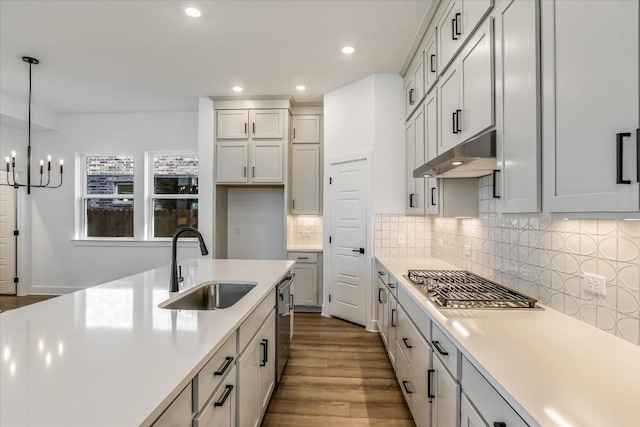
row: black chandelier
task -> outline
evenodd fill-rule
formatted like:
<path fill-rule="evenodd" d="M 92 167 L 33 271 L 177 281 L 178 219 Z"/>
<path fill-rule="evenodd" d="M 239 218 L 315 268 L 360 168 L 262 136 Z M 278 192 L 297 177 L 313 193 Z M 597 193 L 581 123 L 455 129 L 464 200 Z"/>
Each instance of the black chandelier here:
<path fill-rule="evenodd" d="M 15 169 L 16 163 L 16 151 L 11 151 L 11 157 L 5 157 L 6 162 L 7 182 L 1 185 L 10 186 L 17 189 L 21 187 L 27 187 L 27 194 L 31 194 L 31 188 L 57 188 L 61 186 L 63 181 L 63 160 L 60 158 L 60 182 L 56 185 L 51 185 L 51 155 L 47 155 L 47 175 L 46 182 L 44 182 L 44 160 L 40 160 L 40 177 L 39 184 L 31 184 L 31 105 L 32 83 L 32 65 L 38 65 L 40 61 L 34 58 L 25 56 L 21 59 L 29 65 L 29 83 L 28 106 L 28 135 L 27 158 L 27 172 L 26 176 L 27 180 L 26 184 L 19 183 L 16 179 L 16 173 Z"/>

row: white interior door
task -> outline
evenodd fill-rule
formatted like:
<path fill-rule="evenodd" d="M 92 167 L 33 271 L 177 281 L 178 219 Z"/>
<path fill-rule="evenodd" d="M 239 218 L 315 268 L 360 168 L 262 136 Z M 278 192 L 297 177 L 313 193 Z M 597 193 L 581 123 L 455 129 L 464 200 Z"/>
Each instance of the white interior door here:
<path fill-rule="evenodd" d="M 14 214 L 14 192 L 13 188 L 5 186 L 0 186 L 0 294 L 16 294 L 16 286 L 13 280 L 15 274 L 14 267 L 14 248 L 13 244 Z M 6 173 L 0 173 L 0 181 L 6 184 Z"/>
<path fill-rule="evenodd" d="M 368 159 L 360 159 L 331 165 L 330 206 L 331 235 L 330 314 L 337 317 L 365 326 L 367 293 L 370 288 L 369 273 L 369 256 L 367 235 L 368 173 Z"/>

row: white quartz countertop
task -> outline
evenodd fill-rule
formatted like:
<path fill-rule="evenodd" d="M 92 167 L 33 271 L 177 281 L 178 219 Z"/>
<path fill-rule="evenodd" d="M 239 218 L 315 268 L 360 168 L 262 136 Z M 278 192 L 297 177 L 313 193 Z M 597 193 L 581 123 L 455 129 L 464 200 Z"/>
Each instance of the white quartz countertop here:
<path fill-rule="evenodd" d="M 605 426 L 609 427 L 640 426 L 640 347 L 634 345 L 564 314 L 543 306 L 544 310 L 438 310 L 413 284 L 403 277 L 409 269 L 459 269 L 433 258 L 397 258 L 378 256 L 378 260 L 445 331 L 463 353 L 530 425 L 569 427 Z"/>
<path fill-rule="evenodd" d="M 163 267 L 0 314 L 0 425 L 4 427 L 25 426 L 69 427 L 76 426 L 133 426 L 150 424 L 190 381 L 215 352 L 294 265 L 294 261 L 230 260 L 202 259 L 181 262 L 184 282 L 179 285 L 182 291 L 207 281 L 220 280 L 256 281 L 258 285 L 237 303 L 227 309 L 207 311 L 183 311 L 160 309 L 157 304 L 169 298 L 169 266 Z"/>
<path fill-rule="evenodd" d="M 323 246 L 321 245 L 288 245 L 287 247 L 287 251 L 290 252 L 323 252 Z"/>

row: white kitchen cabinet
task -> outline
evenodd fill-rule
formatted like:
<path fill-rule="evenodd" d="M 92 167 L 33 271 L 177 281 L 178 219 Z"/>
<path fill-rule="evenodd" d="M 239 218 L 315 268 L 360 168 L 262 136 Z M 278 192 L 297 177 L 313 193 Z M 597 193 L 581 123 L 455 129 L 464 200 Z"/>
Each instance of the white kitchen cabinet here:
<path fill-rule="evenodd" d="M 540 110 L 539 106 L 540 86 L 539 57 L 539 2 L 534 0 L 524 1 L 507 0 L 496 4 L 498 10 L 494 10 L 495 22 L 496 94 L 496 130 L 497 159 L 496 186 L 493 196 L 498 199 L 497 208 L 504 213 L 516 213 L 541 212 L 541 169 Z"/>
<path fill-rule="evenodd" d="M 389 314 L 388 303 L 389 298 L 388 291 L 385 284 L 378 277 L 378 289 L 377 318 L 377 322 L 378 330 L 381 336 L 383 343 L 388 350 L 388 318 Z"/>
<path fill-rule="evenodd" d="M 465 47 L 456 58 L 452 66 L 439 80 L 439 119 L 440 140 L 438 146 L 438 154 L 445 152 L 468 139 L 493 126 L 495 122 L 493 48 L 493 18 L 488 18 L 479 28 L 469 40 Z"/>
<path fill-rule="evenodd" d="M 427 95 L 424 102 L 425 120 L 425 160 L 429 161 L 437 157 L 438 143 L 438 102 L 437 91 L 434 90 Z M 425 187 L 425 213 L 428 215 L 439 215 L 439 209 L 438 194 L 439 190 L 437 178 L 423 178 Z"/>
<path fill-rule="evenodd" d="M 408 118 L 420 104 L 425 93 L 424 56 L 424 45 L 421 44 L 414 56 L 404 79 L 405 91 L 405 113 Z"/>
<path fill-rule="evenodd" d="M 295 281 L 294 306 L 318 306 L 318 253 L 294 252 L 288 252 L 288 259 L 297 261 L 292 271 L 296 276 Z"/>
<path fill-rule="evenodd" d="M 285 110 L 274 109 L 272 110 L 216 110 L 216 182 L 220 184 L 282 184 L 284 180 L 284 164 L 285 154 L 284 149 L 286 142 L 285 130 L 286 121 Z"/>
<path fill-rule="evenodd" d="M 395 370 L 397 379 L 400 385 L 401 390 L 412 415 L 415 423 L 417 427 L 430 427 L 430 421 L 431 404 L 427 398 L 424 391 L 418 388 L 418 379 L 417 375 L 407 360 L 400 345 L 397 341 L 393 344 L 397 346 L 396 355 L 396 363 Z M 423 363 L 428 365 L 428 360 Z"/>
<path fill-rule="evenodd" d="M 211 399 L 214 392 L 226 378 L 230 371 L 234 368 L 236 360 L 236 351 L 237 343 L 236 332 L 228 339 L 210 360 L 206 364 L 198 374 L 194 382 L 194 407 L 198 412 L 202 411 L 205 403 Z"/>
<path fill-rule="evenodd" d="M 457 425 L 458 411 L 458 398 L 460 394 L 460 386 L 456 380 L 444 367 L 438 356 L 434 356 L 432 366 L 432 391 L 433 395 L 432 420 L 432 426 L 453 426 Z"/>
<path fill-rule="evenodd" d="M 320 144 L 294 144 L 291 149 L 291 214 L 313 214 L 317 215 L 321 213 L 320 178 Z"/>
<path fill-rule="evenodd" d="M 434 28 L 432 33 L 427 35 L 427 40 L 425 44 L 424 57 L 424 88 L 425 94 L 428 94 L 434 86 L 438 79 L 438 63 L 437 40 L 437 33 Z"/>
<path fill-rule="evenodd" d="M 527 425 L 517 413 L 489 383 L 471 363 L 464 357 L 462 357 L 461 368 L 461 382 L 462 390 L 476 409 L 480 416 L 490 425 L 502 424 L 511 427 L 526 427 Z"/>
<path fill-rule="evenodd" d="M 252 141 L 250 145 L 251 149 L 251 183 L 282 183 L 284 176 L 283 168 L 284 162 L 284 149 L 282 141 Z"/>
<path fill-rule="evenodd" d="M 638 211 L 640 207 L 640 188 L 636 146 L 640 124 L 639 75 L 639 1 L 613 0 L 604 2 L 558 1 L 541 1 L 542 44 L 543 130 L 544 205 L 548 212 L 595 212 Z"/>
<path fill-rule="evenodd" d="M 462 392 L 461 399 L 461 409 L 460 413 L 461 417 L 461 427 L 490 427 L 486 423 L 478 413 L 469 401 L 467 397 Z"/>
<path fill-rule="evenodd" d="M 398 307 L 397 300 L 390 289 L 388 296 L 389 296 L 388 303 L 388 312 L 389 310 L 388 319 L 388 333 L 387 337 L 389 345 L 387 350 L 391 363 L 395 368 L 396 358 L 396 350 L 397 346 L 395 344 L 397 337 Z"/>
<path fill-rule="evenodd" d="M 248 110 L 216 110 L 216 135 L 217 139 L 248 139 L 249 114 Z"/>
<path fill-rule="evenodd" d="M 216 146 L 216 174 L 218 183 L 248 183 L 247 171 L 248 163 L 248 142 L 244 141 L 225 141 L 223 142 L 218 142 Z"/>
<path fill-rule="evenodd" d="M 438 35 L 439 57 L 438 68 L 443 73 L 458 51 L 465 43 L 485 16 L 491 9 L 493 5 L 493 0 L 451 0 L 446 7 L 438 25 Z"/>
<path fill-rule="evenodd" d="M 275 384 L 275 310 L 273 310 L 254 338 L 250 341 L 242 355 L 238 359 L 238 401 L 239 427 L 254 427 L 259 425 L 267 406 Z"/>
<path fill-rule="evenodd" d="M 425 215 L 425 180 L 422 178 L 413 178 L 413 170 L 425 163 L 425 124 L 424 105 L 420 105 L 407 123 L 406 128 L 406 206 L 405 213 L 408 215 Z"/>
<path fill-rule="evenodd" d="M 153 424 L 154 427 L 186 427 L 190 426 L 193 418 L 192 405 L 192 385 L 190 382 L 186 387 Z"/>
<path fill-rule="evenodd" d="M 292 116 L 292 144 L 319 144 L 321 141 L 321 115 L 304 115 L 302 116 Z"/>
<path fill-rule="evenodd" d="M 236 427 L 236 398 L 237 394 L 236 383 L 236 369 L 234 366 L 224 378 L 224 380 L 212 395 L 202 411 L 193 421 L 193 427 Z"/>

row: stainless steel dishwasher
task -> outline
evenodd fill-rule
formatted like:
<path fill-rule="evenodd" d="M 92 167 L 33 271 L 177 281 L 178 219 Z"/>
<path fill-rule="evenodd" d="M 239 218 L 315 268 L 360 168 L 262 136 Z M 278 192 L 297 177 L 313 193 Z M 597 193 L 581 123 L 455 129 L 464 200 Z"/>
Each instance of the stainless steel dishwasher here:
<path fill-rule="evenodd" d="M 296 274 L 289 274 L 278 285 L 278 297 L 277 305 L 278 309 L 277 324 L 277 338 L 276 342 L 277 348 L 277 374 L 276 379 L 279 384 L 289 357 L 291 338 L 291 324 L 293 317 L 293 295 L 291 292 L 291 286 Z"/>

